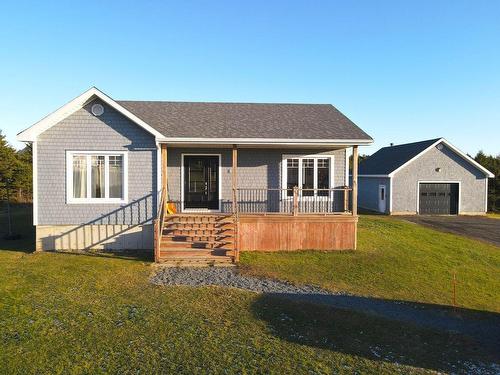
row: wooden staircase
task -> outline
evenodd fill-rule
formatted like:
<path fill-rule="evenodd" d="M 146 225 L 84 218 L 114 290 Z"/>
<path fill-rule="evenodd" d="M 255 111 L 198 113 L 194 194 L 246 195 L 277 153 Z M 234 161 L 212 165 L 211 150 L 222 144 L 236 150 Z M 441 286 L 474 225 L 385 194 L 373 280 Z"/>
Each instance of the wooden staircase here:
<path fill-rule="evenodd" d="M 237 261 L 237 252 L 236 241 L 237 223 L 234 215 L 198 214 L 177 214 L 173 215 L 164 215 L 161 236 L 159 240 L 157 259 L 160 263 L 167 263 L 178 266 L 187 265 L 210 265 L 214 266 L 223 265 L 230 265 Z"/>

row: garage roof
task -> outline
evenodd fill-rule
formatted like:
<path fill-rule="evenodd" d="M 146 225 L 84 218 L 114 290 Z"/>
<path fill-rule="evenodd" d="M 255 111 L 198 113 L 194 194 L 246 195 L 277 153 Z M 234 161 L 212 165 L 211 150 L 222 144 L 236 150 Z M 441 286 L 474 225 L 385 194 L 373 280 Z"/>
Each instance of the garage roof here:
<path fill-rule="evenodd" d="M 452 145 L 442 137 L 418 142 L 385 147 L 381 149 L 360 163 L 359 168 L 359 176 L 385 176 L 390 177 L 405 166 L 439 143 L 443 143 L 460 156 L 480 170 L 488 177 L 495 177 L 492 173 L 482 166 L 469 156 Z"/>

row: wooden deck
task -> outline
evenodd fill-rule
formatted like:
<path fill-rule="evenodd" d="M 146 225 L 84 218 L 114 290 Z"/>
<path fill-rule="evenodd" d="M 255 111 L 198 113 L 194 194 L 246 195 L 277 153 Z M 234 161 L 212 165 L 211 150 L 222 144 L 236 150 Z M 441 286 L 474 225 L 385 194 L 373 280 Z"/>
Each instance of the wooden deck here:
<path fill-rule="evenodd" d="M 296 186 L 291 189 L 246 189 L 238 188 L 237 178 L 238 166 L 238 145 L 232 145 L 232 214 L 183 214 L 167 215 L 168 198 L 167 193 L 167 144 L 161 143 L 162 188 L 157 219 L 154 220 L 154 253 L 156 262 L 169 262 L 175 264 L 188 264 L 196 260 L 204 264 L 231 264 L 239 261 L 239 251 L 253 251 L 338 250 L 357 249 L 357 201 L 358 145 L 353 146 L 352 186 L 324 189 L 307 189 Z"/>
<path fill-rule="evenodd" d="M 356 245 L 357 216 L 347 215 L 302 215 L 296 216 L 280 214 L 264 215 L 250 214 L 242 215 L 212 214 L 177 214 L 165 216 L 161 236 L 155 249 L 155 258 L 157 262 L 173 265 L 225 265 L 238 262 L 240 251 L 279 251 L 320 250 L 329 251 L 355 249 Z"/>

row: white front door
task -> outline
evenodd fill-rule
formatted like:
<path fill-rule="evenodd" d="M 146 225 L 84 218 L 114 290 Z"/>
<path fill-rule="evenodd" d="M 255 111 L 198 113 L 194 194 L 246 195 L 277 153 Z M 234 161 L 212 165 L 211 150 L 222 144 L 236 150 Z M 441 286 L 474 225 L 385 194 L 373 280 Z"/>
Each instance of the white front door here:
<path fill-rule="evenodd" d="M 379 196 L 379 205 L 378 203 L 379 212 L 384 213 L 386 212 L 386 185 L 379 185 L 378 198 Z"/>

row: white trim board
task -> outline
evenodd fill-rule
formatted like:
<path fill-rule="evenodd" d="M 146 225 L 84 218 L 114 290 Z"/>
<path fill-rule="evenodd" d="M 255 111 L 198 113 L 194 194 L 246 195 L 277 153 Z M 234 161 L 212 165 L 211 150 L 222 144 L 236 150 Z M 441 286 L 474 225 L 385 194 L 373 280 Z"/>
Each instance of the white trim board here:
<path fill-rule="evenodd" d="M 489 182 L 486 178 L 485 183 L 485 213 L 489 212 L 488 211 L 488 182 Z"/>
<path fill-rule="evenodd" d="M 38 136 L 62 120 L 83 107 L 94 98 L 98 98 L 102 101 L 116 110 L 134 122 L 139 126 L 143 128 L 157 138 L 161 138 L 164 136 L 152 127 L 129 111 L 94 86 L 79 96 L 69 102 L 33 125 L 27 129 L 19 133 L 16 137 L 18 141 L 27 142 L 34 142 Z"/>
<path fill-rule="evenodd" d="M 389 214 L 392 214 L 393 208 L 393 177 L 390 177 L 389 180 Z"/>
<path fill-rule="evenodd" d="M 33 193 L 32 191 L 33 203 L 33 225 L 38 225 L 38 183 L 37 179 L 38 173 L 37 169 L 38 167 L 38 163 L 37 158 L 38 160 L 37 142 L 32 142 L 32 164 L 33 162 L 32 169 L 32 185 Z"/>
<path fill-rule="evenodd" d="M 181 212 L 221 212 L 222 202 L 222 154 L 218 153 L 181 153 Z M 218 176 L 218 187 L 219 193 L 218 206 L 217 210 L 210 209 L 196 208 L 189 208 L 185 209 L 184 206 L 184 156 L 218 156 L 219 161 Z"/>
<path fill-rule="evenodd" d="M 417 182 L 416 197 L 416 214 L 420 214 L 419 209 L 420 186 L 420 183 L 451 184 L 458 184 L 458 200 L 457 215 L 461 215 L 461 194 L 462 190 L 461 181 L 453 180 L 418 180 Z"/>
<path fill-rule="evenodd" d="M 345 163 L 344 180 L 345 180 L 344 183 L 345 186 L 349 186 L 349 161 L 350 155 L 348 155 L 348 148 L 345 148 Z"/>
<path fill-rule="evenodd" d="M 346 147 L 358 145 L 368 145 L 373 143 L 373 140 L 369 139 L 360 140 L 352 139 L 311 139 L 265 138 L 208 138 L 172 137 L 170 138 L 159 138 L 158 140 L 163 143 L 168 143 L 171 145 L 187 145 L 194 146 L 198 144 L 205 145 L 217 144 L 218 145 L 231 145 L 235 144 L 240 145 L 285 145 L 322 146 L 333 146 Z"/>
<path fill-rule="evenodd" d="M 161 147 L 159 143 L 156 143 L 157 152 L 156 153 L 156 172 L 157 176 L 156 181 L 156 192 L 157 202 L 156 207 L 154 207 L 156 217 L 158 214 L 158 210 L 161 199 L 162 188 L 162 173 L 161 162 L 162 164 L 161 155 Z M 167 164 L 168 162 L 168 147 L 167 149 Z M 165 199 L 169 198 L 168 197 L 168 191 L 165 193 L 167 193 Z M 167 166 L 167 176 L 168 174 L 168 164 Z M 167 184 L 167 189 L 168 187 L 168 182 Z"/>

